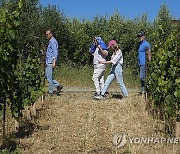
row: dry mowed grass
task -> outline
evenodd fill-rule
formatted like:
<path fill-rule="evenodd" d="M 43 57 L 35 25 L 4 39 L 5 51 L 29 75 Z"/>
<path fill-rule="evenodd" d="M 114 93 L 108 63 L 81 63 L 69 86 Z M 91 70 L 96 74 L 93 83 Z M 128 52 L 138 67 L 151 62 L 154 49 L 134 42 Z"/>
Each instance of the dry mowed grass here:
<path fill-rule="evenodd" d="M 131 144 L 127 137 L 164 137 L 163 130 L 163 126 L 160 122 L 153 119 L 146 110 L 146 106 L 143 98 L 132 91 L 127 99 L 121 98 L 119 93 L 115 92 L 108 93 L 109 98 L 105 100 L 95 100 L 91 98 L 93 92 L 62 92 L 60 96 L 50 96 L 46 97 L 45 101 L 37 103 L 37 113 L 38 117 L 37 122 L 38 126 L 36 131 L 32 132 L 29 136 L 19 139 L 19 143 L 22 153 L 29 154 L 131 154 L 178 154 L 178 145 L 176 144 L 154 143 L 144 144 L 137 143 L 138 141 L 132 143 Z M 113 144 L 113 137 L 118 133 L 126 134 L 127 140 L 126 144 L 119 148 L 118 145 Z"/>

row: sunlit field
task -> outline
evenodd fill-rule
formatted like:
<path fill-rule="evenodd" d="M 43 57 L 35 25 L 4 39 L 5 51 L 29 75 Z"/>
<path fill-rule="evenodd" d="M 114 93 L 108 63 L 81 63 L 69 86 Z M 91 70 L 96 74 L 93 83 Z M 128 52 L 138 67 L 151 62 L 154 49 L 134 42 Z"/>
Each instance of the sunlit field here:
<path fill-rule="evenodd" d="M 55 71 L 55 78 L 66 88 L 73 88 L 77 90 L 80 89 L 89 89 L 93 90 L 95 89 L 94 84 L 92 80 L 93 70 L 93 66 L 71 67 L 73 66 L 64 65 L 60 65 L 62 66 L 58 66 L 58 67 Z M 124 68 L 123 73 L 124 82 L 128 89 L 137 89 L 141 86 L 139 84 L 139 80 L 138 76 L 133 76 L 135 75 L 131 73 L 133 72 L 128 68 Z M 110 87 L 110 89 L 114 89 L 118 91 L 119 90 L 120 92 L 119 86 L 116 80 L 117 79 L 115 79 Z M 106 79 L 110 71 L 111 67 L 111 65 L 108 65 L 106 70 L 105 73 L 105 79 Z"/>
<path fill-rule="evenodd" d="M 9 116 L 7 127 L 9 128 L 8 133 L 11 138 L 7 140 L 7 145 L 18 143 L 15 147 L 23 153 L 28 154 L 35 153 L 42 154 L 46 153 L 61 154 L 71 154 L 69 153 L 78 154 L 155 154 L 153 153 L 162 154 L 177 154 L 179 149 L 179 145 L 175 143 L 171 143 L 167 144 L 166 142 L 160 143 L 160 141 L 145 143 L 140 140 L 142 138 L 164 138 L 168 137 L 165 131 L 165 126 L 162 121 L 154 119 L 152 115 L 149 111 L 149 104 L 145 101 L 144 97 L 138 95 L 138 80 L 131 80 L 128 70 L 124 70 L 124 79 L 129 91 L 129 98 L 122 98 L 121 92 L 116 81 L 112 84 L 108 94 L 108 98 L 105 100 L 96 100 L 92 98 L 94 91 L 94 86 L 91 78 L 93 69 L 90 67 L 84 67 L 80 69 L 76 68 L 61 66 L 56 71 L 56 77 L 64 86 L 64 88 L 60 94 L 52 96 L 46 95 L 43 101 L 40 98 L 36 103 L 36 115 L 33 116 L 33 111 L 32 114 L 32 119 L 27 119 L 25 115 L 21 122 L 21 129 L 18 133 L 13 131 L 14 121 Z M 110 69 L 108 67 L 105 77 L 107 75 Z M 123 140 L 122 135 L 126 136 L 126 140 Z"/>

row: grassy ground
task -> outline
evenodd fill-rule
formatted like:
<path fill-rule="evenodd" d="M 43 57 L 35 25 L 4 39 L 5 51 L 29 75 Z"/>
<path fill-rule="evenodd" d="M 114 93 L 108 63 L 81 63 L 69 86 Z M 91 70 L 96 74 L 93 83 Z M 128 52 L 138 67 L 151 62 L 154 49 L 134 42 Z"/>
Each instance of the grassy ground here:
<path fill-rule="evenodd" d="M 62 66 L 57 68 L 55 72 L 56 79 L 59 81 L 66 87 L 82 88 L 82 87 L 86 89 L 94 89 L 94 84 L 92 80 L 93 71 L 93 67 L 88 66 L 84 66 L 80 68 L 73 67 L 65 65 Z M 131 70 L 127 68 L 124 68 L 123 73 L 124 82 L 127 87 L 127 88 L 131 88 L 136 89 L 139 87 L 139 79 L 133 75 Z M 116 80 L 114 80 L 114 81 L 110 87 L 110 89 L 119 88 L 119 85 L 118 85 Z M 111 67 L 109 64 L 105 72 L 105 79 L 106 79 L 110 71 Z"/>
<path fill-rule="evenodd" d="M 19 148 L 22 149 L 22 153 L 29 154 L 33 153 L 42 154 L 90 154 L 178 154 L 178 144 L 154 143 L 144 144 L 146 143 L 139 143 L 138 141 L 131 143 L 129 138 L 138 138 L 149 137 L 160 138 L 165 137 L 163 131 L 165 126 L 159 121 L 154 120 L 151 115 L 149 115 L 146 109 L 146 104 L 143 98 L 135 93 L 131 92 L 129 98 L 125 99 L 122 99 L 120 93 L 116 92 L 110 92 L 107 100 L 96 101 L 91 98 L 93 92 L 77 93 L 62 92 L 61 96 L 46 97 L 45 102 L 38 102 L 37 107 L 37 111 L 38 121 L 35 129 L 26 135 L 22 135 L 19 141 Z M 122 140 L 115 138 L 115 134 L 126 134 L 127 140 L 124 146 L 118 147 L 118 143 Z M 28 133 L 28 128 L 25 129 Z"/>
<path fill-rule="evenodd" d="M 180 154 L 179 144 L 151 143 L 147 144 L 143 143 L 137 143 L 138 141 L 131 143 L 130 138 L 156 137 L 159 138 L 165 137 L 164 130 L 164 124 L 160 121 L 155 120 L 148 112 L 147 108 L 148 106 L 143 97 L 137 95 L 139 84 L 138 79 L 133 77 L 130 70 L 126 69 L 124 71 L 124 81 L 127 87 L 129 94 L 129 98 L 123 99 L 118 85 L 116 81 L 111 85 L 109 90 L 108 99 L 99 101 L 92 98 L 94 87 L 92 80 L 91 81 L 93 70 L 91 67 L 74 68 L 66 66 L 61 66 L 56 72 L 56 78 L 65 86 L 60 96 L 46 96 L 44 101 L 36 101 L 36 107 L 37 115 L 32 120 L 22 119 L 22 122 L 20 131 L 15 133 L 13 130 L 14 122 L 9 115 L 7 129 L 10 137 L 9 146 L 12 147 L 12 144 L 16 148 L 20 149 L 23 154 L 101 154 Z M 125 134 L 127 140 L 122 148 L 119 146 L 122 138 L 115 136 L 118 134 Z M 105 79 L 107 76 L 110 68 L 108 68 L 106 72 Z"/>

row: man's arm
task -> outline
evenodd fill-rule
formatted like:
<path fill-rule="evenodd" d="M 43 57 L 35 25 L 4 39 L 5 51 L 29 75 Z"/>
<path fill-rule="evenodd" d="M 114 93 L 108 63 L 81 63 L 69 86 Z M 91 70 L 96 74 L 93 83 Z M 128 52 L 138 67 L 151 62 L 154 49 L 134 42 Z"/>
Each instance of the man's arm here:
<path fill-rule="evenodd" d="M 51 44 L 53 52 L 53 56 L 52 67 L 54 68 L 56 66 L 56 62 L 58 54 L 58 49 L 56 43 L 52 41 Z"/>
<path fill-rule="evenodd" d="M 104 56 L 107 56 L 108 54 L 107 50 L 103 50 L 99 44 L 98 47 Z"/>
<path fill-rule="evenodd" d="M 146 57 L 148 62 L 151 61 L 152 56 L 151 49 L 150 48 L 146 48 Z"/>
<path fill-rule="evenodd" d="M 112 64 L 112 62 L 110 61 L 99 61 L 100 64 Z"/>

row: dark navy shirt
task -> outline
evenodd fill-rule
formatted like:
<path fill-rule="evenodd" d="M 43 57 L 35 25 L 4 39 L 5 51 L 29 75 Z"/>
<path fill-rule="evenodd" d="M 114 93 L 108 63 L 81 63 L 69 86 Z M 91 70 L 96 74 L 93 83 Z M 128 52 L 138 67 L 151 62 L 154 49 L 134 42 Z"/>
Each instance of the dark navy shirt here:
<path fill-rule="evenodd" d="M 146 63 L 146 50 L 149 49 L 150 49 L 150 45 L 146 40 L 142 40 L 144 41 L 140 42 L 138 53 L 138 61 L 140 66 L 143 65 L 147 64 Z"/>

